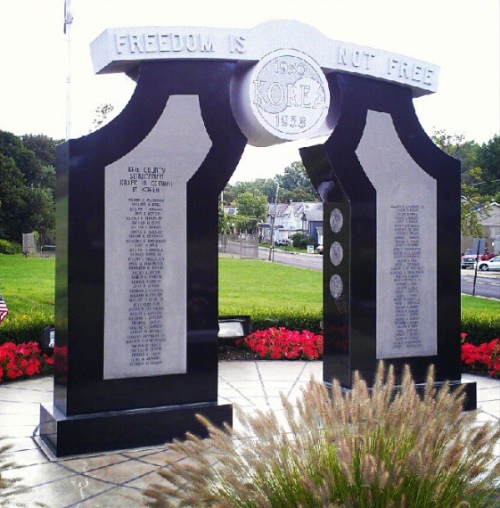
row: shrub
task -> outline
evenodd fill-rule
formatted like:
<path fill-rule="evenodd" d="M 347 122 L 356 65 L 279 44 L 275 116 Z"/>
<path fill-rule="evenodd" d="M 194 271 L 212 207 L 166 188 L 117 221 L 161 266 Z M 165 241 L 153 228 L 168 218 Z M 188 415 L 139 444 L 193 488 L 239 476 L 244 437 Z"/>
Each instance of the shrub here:
<path fill-rule="evenodd" d="M 236 312 L 226 312 L 226 314 L 251 314 L 253 330 L 266 329 L 272 327 L 282 327 L 292 330 L 302 330 L 307 329 L 314 333 L 321 333 L 321 323 L 323 318 L 321 310 L 311 310 L 305 309 L 301 310 L 282 308 L 276 308 L 272 309 L 256 307 L 249 309 L 242 309 Z M 467 341 L 477 345 L 490 341 L 493 337 L 497 337 L 500 329 L 500 316 L 489 316 L 485 314 L 477 314 L 465 313 L 462 317 L 462 331 L 467 333 Z"/>
<path fill-rule="evenodd" d="M 6 240 L 0 240 L 0 254 L 17 254 L 21 253 L 21 245 L 17 243 L 8 241 Z"/>
<path fill-rule="evenodd" d="M 40 341 L 41 336 L 45 328 L 54 323 L 54 314 L 43 310 L 31 310 L 29 313 L 21 314 L 10 313 L 1 324 L 0 329 L 0 344 L 10 342 L 17 344 L 36 341 Z"/>
<path fill-rule="evenodd" d="M 482 343 L 490 341 L 492 338 L 497 337 L 500 331 L 500 315 L 494 316 L 487 315 L 483 313 L 479 314 L 471 313 L 462 313 L 462 332 L 467 333 L 467 341 L 475 345 L 479 345 Z"/>
<path fill-rule="evenodd" d="M 462 412 L 464 397 L 462 390 L 452 392 L 446 384 L 436 393 L 432 371 L 428 376 L 425 394 L 420 398 L 407 367 L 400 390 L 395 392 L 395 376 L 391 368 L 386 376 L 381 365 L 372 390 L 356 374 L 352 391 L 346 394 L 334 380 L 332 398 L 322 383 L 311 381 L 295 407 L 282 395 L 286 426 L 280 424 L 272 411 L 249 416 L 239 411 L 244 430 L 218 429 L 201 417 L 210 434 L 206 441 L 189 434 L 185 442 L 174 441 L 173 454 L 166 459 L 169 467 L 159 470 L 160 478 L 145 491 L 148 505 L 154 507 L 187 506 L 205 506 L 233 508 L 296 507 L 390 508 L 413 507 L 455 508 L 459 506 L 482 508 L 498 506 L 497 488 L 500 459 L 492 453 L 500 435 L 500 428 L 487 423 L 478 425 L 474 412 Z M 179 453 L 186 459 L 179 460 Z"/>
<path fill-rule="evenodd" d="M 249 311 L 243 312 L 236 312 L 236 314 L 250 314 L 252 321 L 252 330 L 265 329 L 272 327 L 280 328 L 281 327 L 291 330 L 309 330 L 314 333 L 319 333 L 321 330 L 322 310 L 314 311 L 305 309 L 301 310 L 281 308 L 275 309 L 253 308 Z"/>
<path fill-rule="evenodd" d="M 311 236 L 304 233 L 296 233 L 289 238 L 291 238 L 293 247 L 302 249 L 306 249 L 307 245 L 311 245 L 314 244 L 314 240 Z"/>

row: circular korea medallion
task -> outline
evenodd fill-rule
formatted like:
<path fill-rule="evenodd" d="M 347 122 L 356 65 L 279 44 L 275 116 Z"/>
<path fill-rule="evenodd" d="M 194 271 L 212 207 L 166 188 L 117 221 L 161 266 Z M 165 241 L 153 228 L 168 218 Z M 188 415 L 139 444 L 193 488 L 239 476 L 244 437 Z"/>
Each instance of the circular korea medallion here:
<path fill-rule="evenodd" d="M 271 53 L 264 57 L 253 69 L 250 90 L 250 100 L 253 113 L 261 125 L 272 134 L 282 139 L 293 140 L 303 137 L 323 124 L 327 116 L 330 103 L 330 95 L 327 81 L 319 65 L 310 57 L 304 53 L 290 49 L 283 49 Z"/>
<path fill-rule="evenodd" d="M 321 68 L 313 58 L 302 52 L 292 49 L 279 49 L 266 55 L 252 67 L 240 66 L 233 75 L 231 82 L 231 105 L 236 121 L 252 146 L 269 146 L 279 143 L 329 134 L 333 127 L 329 118 L 330 94 L 328 83 Z"/>
<path fill-rule="evenodd" d="M 343 249 L 340 243 L 336 241 L 334 242 L 333 242 L 330 248 L 330 257 L 331 261 L 334 266 L 338 266 L 342 261 L 343 257 Z"/>
<path fill-rule="evenodd" d="M 332 298 L 338 299 L 341 295 L 343 291 L 343 283 L 341 277 L 336 274 L 331 277 L 329 286 L 331 295 L 334 297 Z"/>
<path fill-rule="evenodd" d="M 343 224 L 343 216 L 341 212 L 338 208 L 336 208 L 331 212 L 330 219 L 330 225 L 332 232 L 337 233 L 339 233 L 342 228 Z"/>

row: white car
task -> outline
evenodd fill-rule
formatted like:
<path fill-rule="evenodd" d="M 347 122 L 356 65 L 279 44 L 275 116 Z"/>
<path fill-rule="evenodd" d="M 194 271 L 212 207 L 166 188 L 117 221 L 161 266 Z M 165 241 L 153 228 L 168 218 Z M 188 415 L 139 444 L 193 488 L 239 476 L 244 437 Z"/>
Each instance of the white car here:
<path fill-rule="evenodd" d="M 486 261 L 479 261 L 479 267 L 478 265 L 479 270 L 484 271 L 490 271 L 488 270 L 496 271 L 500 271 L 500 256 L 496 256 Z"/>

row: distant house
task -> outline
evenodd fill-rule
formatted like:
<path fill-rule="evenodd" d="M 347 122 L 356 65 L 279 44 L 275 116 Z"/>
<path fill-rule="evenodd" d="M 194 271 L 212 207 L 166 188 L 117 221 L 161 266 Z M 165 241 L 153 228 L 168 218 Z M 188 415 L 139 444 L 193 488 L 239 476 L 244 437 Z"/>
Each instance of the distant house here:
<path fill-rule="evenodd" d="M 323 225 L 323 218 L 322 213 L 323 207 L 322 203 L 314 202 L 293 202 L 289 204 L 269 204 L 266 222 L 259 227 L 259 233 L 261 241 L 265 243 L 271 243 L 271 235 L 273 238 L 273 242 L 277 245 L 285 245 L 290 243 L 292 236 L 297 233 L 304 233 L 313 237 L 315 245 L 322 243 L 323 239 L 322 229 Z"/>
<path fill-rule="evenodd" d="M 315 245 L 323 245 L 323 203 L 321 202 L 310 204 L 310 206 L 305 210 L 305 215 L 307 227 L 307 232 L 314 240 Z"/>
<path fill-rule="evenodd" d="M 237 214 L 237 207 L 231 206 L 224 206 L 224 213 L 225 213 L 230 216 L 233 216 Z"/>
<path fill-rule="evenodd" d="M 500 255 L 500 203 L 492 202 L 483 209 L 482 211 L 478 212 L 478 218 L 483 230 L 483 238 L 486 239 L 486 247 L 490 252 L 494 252 L 495 254 Z M 472 237 L 462 236 L 462 240 L 461 244 L 462 252 L 466 252 L 467 249 L 472 248 L 474 239 Z"/>

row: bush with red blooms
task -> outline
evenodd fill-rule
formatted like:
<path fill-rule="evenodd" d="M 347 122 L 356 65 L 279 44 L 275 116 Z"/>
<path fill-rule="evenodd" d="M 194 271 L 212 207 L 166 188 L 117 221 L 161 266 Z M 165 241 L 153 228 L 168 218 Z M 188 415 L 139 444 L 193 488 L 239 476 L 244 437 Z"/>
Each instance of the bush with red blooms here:
<path fill-rule="evenodd" d="M 482 372 L 487 371 L 491 377 L 500 378 L 500 338 L 495 338 L 489 342 L 476 345 L 466 342 L 465 341 L 466 334 L 462 333 L 461 359 L 463 364 L 467 367 L 470 372 Z"/>
<path fill-rule="evenodd" d="M 237 344 L 242 344 L 246 346 L 256 353 L 260 358 L 267 359 L 280 360 L 284 359 L 289 360 L 317 360 L 322 357 L 323 349 L 323 336 L 315 334 L 306 330 L 301 331 L 289 330 L 283 327 L 278 328 L 272 327 L 265 330 L 258 330 L 252 333 L 245 338 L 237 341 Z"/>
<path fill-rule="evenodd" d="M 52 358 L 40 350 L 40 345 L 36 342 L 31 342 L 20 344 L 16 344 L 8 342 L 0 345 L 0 383 L 5 380 L 11 380 L 22 377 L 29 377 L 38 374 L 43 374 L 52 372 L 52 367 L 54 362 Z"/>

